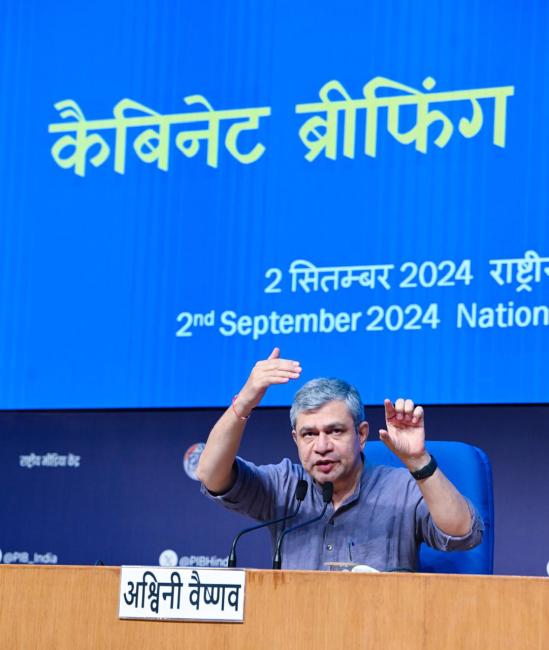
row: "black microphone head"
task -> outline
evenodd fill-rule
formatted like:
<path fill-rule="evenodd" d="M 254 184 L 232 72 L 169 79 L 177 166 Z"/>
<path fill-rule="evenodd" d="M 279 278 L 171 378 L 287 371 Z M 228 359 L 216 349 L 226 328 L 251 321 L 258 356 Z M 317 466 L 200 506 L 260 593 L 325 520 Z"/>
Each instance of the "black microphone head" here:
<path fill-rule="evenodd" d="M 332 482 L 327 482 L 322 485 L 322 492 L 323 502 L 326 503 L 330 503 L 332 500 L 334 487 Z"/>
<path fill-rule="evenodd" d="M 298 481 L 295 493 L 295 497 L 299 502 L 303 501 L 307 493 L 308 489 L 308 482 L 302 479 Z"/>

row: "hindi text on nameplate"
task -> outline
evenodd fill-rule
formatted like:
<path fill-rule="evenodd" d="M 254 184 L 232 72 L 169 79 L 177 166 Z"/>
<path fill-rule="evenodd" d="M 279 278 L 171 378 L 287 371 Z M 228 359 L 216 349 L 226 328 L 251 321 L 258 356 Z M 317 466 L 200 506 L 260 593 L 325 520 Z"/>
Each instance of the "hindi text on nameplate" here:
<path fill-rule="evenodd" d="M 119 606 L 119 618 L 130 619 L 148 619 L 243 622 L 244 614 L 245 573 L 243 570 L 174 568 L 162 567 L 121 567 L 121 576 Z"/>

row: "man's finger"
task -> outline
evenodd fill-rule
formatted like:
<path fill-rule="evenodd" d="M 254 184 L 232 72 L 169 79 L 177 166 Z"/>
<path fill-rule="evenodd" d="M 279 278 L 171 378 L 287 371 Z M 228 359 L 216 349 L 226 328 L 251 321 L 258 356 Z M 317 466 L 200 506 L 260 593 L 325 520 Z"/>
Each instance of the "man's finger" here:
<path fill-rule="evenodd" d="M 392 450 L 393 448 L 392 440 L 390 435 L 387 430 L 383 429 L 379 429 L 379 437 L 380 439 L 388 448 Z"/>
<path fill-rule="evenodd" d="M 413 414 L 414 408 L 414 402 L 410 399 L 406 399 L 404 405 L 404 410 L 406 414 L 406 415 L 410 416 Z"/>
<path fill-rule="evenodd" d="M 385 411 L 387 421 L 388 420 L 393 419 L 396 415 L 394 407 L 391 401 L 391 400 L 386 398 L 384 401 Z"/>
<path fill-rule="evenodd" d="M 396 415 L 397 420 L 402 420 L 404 415 L 404 405 L 405 403 L 403 398 L 398 398 L 395 403 L 395 407 Z"/>
<path fill-rule="evenodd" d="M 286 384 L 293 378 L 291 377 L 269 377 L 269 382 L 271 385 L 276 384 Z"/>
<path fill-rule="evenodd" d="M 416 406 L 413 412 L 413 422 L 416 423 L 422 420 L 424 415 L 424 412 L 422 407 L 420 406 Z"/>
<path fill-rule="evenodd" d="M 277 377 L 298 378 L 300 375 L 300 370 L 292 370 L 276 369 L 269 373 L 272 377 Z"/>
<path fill-rule="evenodd" d="M 274 359 L 269 362 L 263 363 L 262 366 L 267 372 L 278 370 L 285 370 L 299 372 L 302 370 L 299 362 L 294 361 L 285 359 Z"/>
<path fill-rule="evenodd" d="M 268 358 L 268 360 L 274 359 L 278 359 L 280 356 L 280 348 L 276 347 L 272 350 L 272 351 Z"/>

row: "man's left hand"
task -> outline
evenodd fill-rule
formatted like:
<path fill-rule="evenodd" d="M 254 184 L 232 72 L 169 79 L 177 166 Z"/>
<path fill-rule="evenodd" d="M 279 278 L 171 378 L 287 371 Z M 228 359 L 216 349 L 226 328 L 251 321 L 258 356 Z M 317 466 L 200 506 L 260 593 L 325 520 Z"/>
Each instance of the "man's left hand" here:
<path fill-rule="evenodd" d="M 411 471 L 421 468 L 429 461 L 429 456 L 425 449 L 424 409 L 420 406 L 415 406 L 413 400 L 400 398 L 393 404 L 388 398 L 384 401 L 386 421 L 386 428 L 379 431 L 380 439 L 386 444 L 388 448 L 404 462 Z"/>

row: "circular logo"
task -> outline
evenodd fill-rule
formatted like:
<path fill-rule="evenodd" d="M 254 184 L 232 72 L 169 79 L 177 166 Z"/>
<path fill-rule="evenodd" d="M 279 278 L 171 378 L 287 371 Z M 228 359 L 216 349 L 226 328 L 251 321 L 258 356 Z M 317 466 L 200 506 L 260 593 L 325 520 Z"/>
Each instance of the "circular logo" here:
<path fill-rule="evenodd" d="M 166 549 L 160 554 L 159 559 L 159 566 L 166 567 L 173 567 L 177 566 L 178 561 L 178 557 L 175 551 L 170 549 Z"/>
<path fill-rule="evenodd" d="M 194 480 L 198 480 L 196 476 L 196 471 L 199 460 L 202 453 L 205 447 L 205 443 L 195 443 L 185 452 L 183 460 L 183 466 L 186 473 L 190 478 Z"/>

